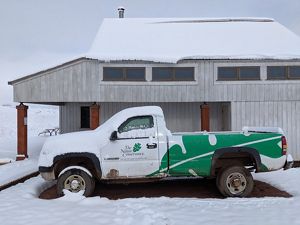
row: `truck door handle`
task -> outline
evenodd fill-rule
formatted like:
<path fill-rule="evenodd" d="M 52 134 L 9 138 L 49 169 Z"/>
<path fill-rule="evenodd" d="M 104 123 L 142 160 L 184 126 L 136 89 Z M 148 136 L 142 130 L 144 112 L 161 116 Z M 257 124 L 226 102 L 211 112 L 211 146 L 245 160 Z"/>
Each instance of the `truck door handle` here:
<path fill-rule="evenodd" d="M 157 148 L 157 144 L 155 143 L 151 144 L 146 144 L 146 145 L 148 149 L 153 149 Z"/>

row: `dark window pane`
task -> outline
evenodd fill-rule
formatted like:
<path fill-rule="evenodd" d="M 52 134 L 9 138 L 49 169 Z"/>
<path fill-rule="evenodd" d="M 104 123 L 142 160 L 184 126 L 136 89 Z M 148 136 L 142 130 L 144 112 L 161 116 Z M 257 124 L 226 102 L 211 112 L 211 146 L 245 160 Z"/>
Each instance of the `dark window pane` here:
<path fill-rule="evenodd" d="M 289 78 L 294 79 L 300 79 L 300 66 L 290 66 L 289 69 Z"/>
<path fill-rule="evenodd" d="M 286 69 L 286 67 L 284 66 L 268 66 L 267 69 L 267 75 L 268 79 L 283 79 L 287 78 Z"/>
<path fill-rule="evenodd" d="M 90 108 L 88 107 L 81 107 L 81 128 L 90 128 Z"/>
<path fill-rule="evenodd" d="M 237 80 L 238 78 L 238 72 L 237 67 L 218 67 L 218 79 L 221 80 Z"/>
<path fill-rule="evenodd" d="M 106 81 L 117 80 L 115 81 L 123 80 L 123 70 L 122 68 L 118 68 L 104 67 L 103 70 L 103 80 Z"/>
<path fill-rule="evenodd" d="M 153 117 L 151 116 L 140 116 L 138 117 L 134 117 L 130 118 L 123 123 L 118 129 L 118 131 L 119 133 L 126 132 L 133 130 L 144 129 L 152 128 L 154 125 L 153 121 Z"/>
<path fill-rule="evenodd" d="M 127 80 L 144 81 L 145 79 L 145 68 L 127 68 L 126 71 L 126 80 Z"/>
<path fill-rule="evenodd" d="M 172 68 L 153 68 L 152 71 L 152 80 L 156 81 L 171 80 L 172 80 L 173 72 Z"/>
<path fill-rule="evenodd" d="M 175 68 L 175 73 L 174 80 L 179 81 L 193 81 L 194 79 L 194 68 L 192 67 L 188 68 Z"/>
<path fill-rule="evenodd" d="M 260 78 L 260 67 L 240 67 L 240 79 L 243 80 L 259 80 Z"/>

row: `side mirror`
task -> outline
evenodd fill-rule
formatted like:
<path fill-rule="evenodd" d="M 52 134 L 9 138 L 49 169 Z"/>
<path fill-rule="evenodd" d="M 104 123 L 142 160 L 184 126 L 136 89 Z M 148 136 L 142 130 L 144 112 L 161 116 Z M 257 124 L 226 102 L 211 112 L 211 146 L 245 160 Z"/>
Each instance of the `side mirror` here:
<path fill-rule="evenodd" d="M 110 140 L 113 141 L 117 140 L 118 136 L 117 135 L 117 131 L 114 131 L 111 133 Z"/>

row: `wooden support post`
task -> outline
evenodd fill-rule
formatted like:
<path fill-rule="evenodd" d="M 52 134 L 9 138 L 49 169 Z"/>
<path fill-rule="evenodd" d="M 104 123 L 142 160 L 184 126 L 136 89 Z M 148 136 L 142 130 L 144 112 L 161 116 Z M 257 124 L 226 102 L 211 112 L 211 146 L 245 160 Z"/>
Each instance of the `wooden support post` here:
<path fill-rule="evenodd" d="M 90 127 L 91 129 L 95 129 L 99 126 L 100 122 L 100 106 L 95 103 L 94 104 L 90 106 Z"/>
<path fill-rule="evenodd" d="M 210 131 L 210 124 L 209 111 L 209 107 L 207 103 L 205 103 L 200 106 L 201 112 L 201 131 Z"/>
<path fill-rule="evenodd" d="M 17 112 L 17 155 L 16 160 L 23 160 L 26 158 L 28 158 L 27 148 L 27 114 L 28 106 L 27 106 L 22 103 L 19 104 L 21 105 L 16 106 Z"/>

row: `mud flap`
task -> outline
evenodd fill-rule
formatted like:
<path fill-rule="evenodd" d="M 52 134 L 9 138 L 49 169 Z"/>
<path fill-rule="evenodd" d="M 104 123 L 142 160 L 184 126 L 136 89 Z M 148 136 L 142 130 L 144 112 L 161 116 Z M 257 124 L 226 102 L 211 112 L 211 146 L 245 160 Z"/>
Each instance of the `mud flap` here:
<path fill-rule="evenodd" d="M 292 168 L 294 162 L 293 157 L 289 154 L 288 153 L 286 162 L 284 166 L 284 170 L 286 170 Z"/>

